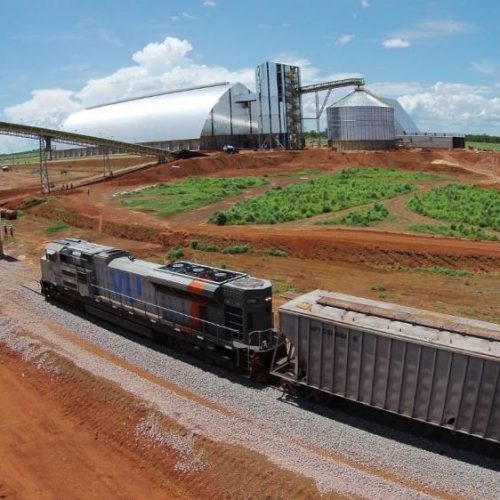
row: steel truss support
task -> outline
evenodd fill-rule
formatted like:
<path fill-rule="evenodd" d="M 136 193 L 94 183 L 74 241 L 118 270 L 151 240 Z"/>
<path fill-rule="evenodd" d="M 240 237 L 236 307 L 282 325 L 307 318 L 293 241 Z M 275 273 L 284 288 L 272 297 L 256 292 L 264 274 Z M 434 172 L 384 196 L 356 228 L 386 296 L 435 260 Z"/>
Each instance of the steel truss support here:
<path fill-rule="evenodd" d="M 321 136 L 320 123 L 320 119 L 333 89 L 329 88 L 321 106 L 319 104 L 319 92 L 315 92 L 316 115 L 316 127 L 318 144 L 318 148 L 321 148 Z"/>
<path fill-rule="evenodd" d="M 51 184 L 49 179 L 48 162 L 50 156 L 51 146 L 51 137 L 42 137 L 42 135 L 39 139 L 39 155 L 40 159 L 39 166 L 41 185 L 41 190 L 42 194 L 49 194 L 50 192 Z"/>
<path fill-rule="evenodd" d="M 284 145 L 280 142 L 276 134 L 268 134 L 260 144 L 259 149 L 274 149 L 275 147 L 281 149 L 286 149 Z"/>
<path fill-rule="evenodd" d="M 105 177 L 112 176 L 111 165 L 110 166 L 109 153 L 109 149 L 105 148 L 103 154 L 103 176 Z"/>

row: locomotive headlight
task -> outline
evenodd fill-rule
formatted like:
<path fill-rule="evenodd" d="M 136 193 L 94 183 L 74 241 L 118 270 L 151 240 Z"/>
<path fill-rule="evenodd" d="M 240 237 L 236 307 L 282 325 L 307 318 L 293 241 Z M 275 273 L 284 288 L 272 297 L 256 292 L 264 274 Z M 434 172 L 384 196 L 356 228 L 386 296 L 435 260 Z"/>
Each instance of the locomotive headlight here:
<path fill-rule="evenodd" d="M 270 296 L 265 298 L 265 302 L 269 302 L 272 301 L 272 297 Z"/>

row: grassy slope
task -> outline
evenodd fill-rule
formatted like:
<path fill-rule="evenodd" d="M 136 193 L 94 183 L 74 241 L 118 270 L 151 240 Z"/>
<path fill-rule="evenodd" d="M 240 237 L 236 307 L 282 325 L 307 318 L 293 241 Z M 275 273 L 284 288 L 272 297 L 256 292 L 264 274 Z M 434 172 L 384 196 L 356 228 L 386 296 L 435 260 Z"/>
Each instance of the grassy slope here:
<path fill-rule="evenodd" d="M 161 217 L 187 211 L 208 204 L 214 203 L 223 199 L 240 194 L 245 189 L 264 185 L 268 182 L 262 178 L 252 177 L 230 178 L 210 178 L 200 177 L 198 178 L 190 178 L 170 184 L 162 184 L 127 195 L 123 195 L 121 201 L 124 206 L 137 210 L 148 212 Z"/>
<path fill-rule="evenodd" d="M 332 212 L 410 192 L 414 188 L 413 184 L 420 180 L 433 180 L 439 177 L 426 174 L 400 171 L 391 169 L 361 168 L 363 169 L 348 169 L 332 174 L 319 177 L 311 180 L 290 185 L 284 188 L 278 187 L 270 189 L 265 194 L 254 199 L 238 203 L 223 213 L 226 224 L 273 224 L 306 218 L 324 213 Z M 215 214 L 210 218 L 213 223 L 221 220 L 220 212 Z"/>

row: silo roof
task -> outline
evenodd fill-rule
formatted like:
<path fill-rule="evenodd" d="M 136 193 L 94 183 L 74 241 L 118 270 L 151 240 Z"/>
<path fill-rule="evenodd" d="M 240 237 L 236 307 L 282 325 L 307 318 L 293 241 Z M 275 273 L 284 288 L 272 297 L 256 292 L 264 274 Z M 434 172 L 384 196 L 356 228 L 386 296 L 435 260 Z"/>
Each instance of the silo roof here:
<path fill-rule="evenodd" d="M 381 97 L 382 100 L 393 108 L 395 113 L 396 131 L 396 135 L 407 134 L 418 134 L 420 131 L 407 112 L 406 112 L 397 99 L 393 99 L 384 97 Z"/>
<path fill-rule="evenodd" d="M 331 108 L 346 107 L 371 107 L 392 108 L 390 106 L 379 99 L 365 90 L 363 89 L 357 89 L 352 92 L 332 105 Z"/>
<path fill-rule="evenodd" d="M 67 131 L 120 140 L 133 143 L 156 142 L 167 140 L 184 140 L 200 138 L 203 127 L 211 111 L 225 93 L 232 89 L 238 94 L 248 89 L 240 84 L 225 83 L 206 87 L 188 89 L 108 104 L 79 111 L 69 116 L 63 125 L 63 129 Z"/>

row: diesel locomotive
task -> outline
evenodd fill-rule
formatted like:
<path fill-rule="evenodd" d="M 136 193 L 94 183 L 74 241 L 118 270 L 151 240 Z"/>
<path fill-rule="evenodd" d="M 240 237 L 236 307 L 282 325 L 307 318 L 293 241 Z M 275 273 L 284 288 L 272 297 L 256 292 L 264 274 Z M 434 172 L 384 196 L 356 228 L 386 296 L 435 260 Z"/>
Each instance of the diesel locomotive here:
<path fill-rule="evenodd" d="M 178 261 L 163 265 L 136 259 L 129 252 L 73 238 L 65 238 L 49 243 L 41 260 L 41 290 L 46 297 L 68 303 L 89 313 L 163 343 L 185 350 L 192 351 L 228 368 L 236 369 L 253 377 L 269 372 L 273 351 L 280 338 L 272 329 L 272 286 L 270 281 L 249 276 L 244 273 L 188 262 Z"/>

